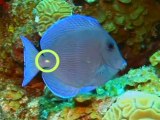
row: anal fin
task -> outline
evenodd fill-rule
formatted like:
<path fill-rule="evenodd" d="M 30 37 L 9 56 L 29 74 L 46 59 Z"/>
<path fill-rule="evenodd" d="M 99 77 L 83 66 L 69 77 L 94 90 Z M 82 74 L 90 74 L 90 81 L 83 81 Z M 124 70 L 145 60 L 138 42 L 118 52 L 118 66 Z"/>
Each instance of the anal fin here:
<path fill-rule="evenodd" d="M 76 88 L 63 83 L 63 82 L 54 76 L 53 73 L 42 73 L 42 76 L 44 81 L 47 86 L 51 91 L 51 92 L 57 96 L 61 97 L 62 98 L 71 98 L 76 96 L 79 92 L 79 88 Z"/>

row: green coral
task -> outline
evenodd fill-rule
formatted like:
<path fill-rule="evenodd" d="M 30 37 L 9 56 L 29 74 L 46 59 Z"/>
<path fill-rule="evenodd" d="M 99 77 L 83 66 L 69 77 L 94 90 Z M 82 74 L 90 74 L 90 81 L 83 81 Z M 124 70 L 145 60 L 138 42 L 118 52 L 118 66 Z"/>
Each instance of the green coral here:
<path fill-rule="evenodd" d="M 73 9 L 71 5 L 64 0 L 44 0 L 42 1 L 38 4 L 33 12 L 35 15 L 35 22 L 39 23 L 38 24 L 38 25 L 37 29 L 40 35 L 42 36 L 44 32 L 50 25 L 54 23 L 58 20 L 64 18 L 64 17 L 72 15 Z"/>
<path fill-rule="evenodd" d="M 139 6 L 137 9 L 130 14 L 130 18 L 131 20 L 135 20 L 144 12 L 145 8 L 143 6 Z"/>
<path fill-rule="evenodd" d="M 132 2 L 132 0 L 118 0 L 122 3 L 123 3 L 127 4 Z"/>
<path fill-rule="evenodd" d="M 110 22 L 106 23 L 103 27 L 109 32 L 115 31 L 116 30 L 116 26 L 113 22 Z"/>
<path fill-rule="evenodd" d="M 150 66 L 143 66 L 143 67 L 136 69 L 131 69 L 128 73 L 121 77 L 111 80 L 105 84 L 104 89 L 106 92 L 105 91 L 104 95 L 113 96 L 119 95 L 126 91 L 128 89 L 136 89 L 144 91 L 147 91 L 152 93 L 157 94 L 159 93 L 160 89 L 158 89 L 158 86 L 160 86 L 160 84 L 156 84 L 156 86 L 153 85 L 157 82 L 159 82 L 159 79 L 156 73 L 156 69 L 154 67 Z M 152 85 L 152 87 L 148 87 L 151 85 Z M 148 82 L 148 86 L 147 84 Z"/>
<path fill-rule="evenodd" d="M 115 18 L 115 23 L 118 25 L 124 25 L 125 23 L 125 18 L 126 20 L 125 16 L 119 15 L 115 16 L 114 20 Z"/>
<path fill-rule="evenodd" d="M 149 58 L 151 59 L 149 59 L 153 67 L 154 66 L 155 66 L 159 64 L 160 62 L 160 50 L 156 52 Z"/>
<path fill-rule="evenodd" d="M 88 3 L 92 3 L 96 2 L 96 0 L 84 0 Z"/>
<path fill-rule="evenodd" d="M 76 103 L 73 101 L 73 99 L 64 100 L 60 98 L 53 95 L 53 92 L 52 94 L 46 86 L 44 93 L 45 94 L 41 97 L 40 98 L 39 102 L 40 108 L 40 119 L 44 120 L 48 120 L 47 119 L 50 113 L 56 113 L 64 109 L 65 108 L 71 108 L 75 106 L 74 104 Z"/>

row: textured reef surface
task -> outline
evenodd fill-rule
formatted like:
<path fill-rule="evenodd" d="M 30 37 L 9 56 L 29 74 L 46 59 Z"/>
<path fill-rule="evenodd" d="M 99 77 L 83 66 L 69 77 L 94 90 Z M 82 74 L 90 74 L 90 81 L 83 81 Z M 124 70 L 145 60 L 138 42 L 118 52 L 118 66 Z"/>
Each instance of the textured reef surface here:
<path fill-rule="evenodd" d="M 160 18 L 159 14 L 160 8 L 160 0 L 6 0 L 1 2 L 0 0 L 0 120 L 137 120 L 141 119 L 146 120 L 160 120 Z M 39 40 L 47 28 L 58 20 L 76 13 L 80 14 L 92 16 L 99 20 L 102 25 L 115 39 L 128 63 L 128 68 L 124 71 L 120 72 L 118 76 L 108 82 L 103 86 L 87 94 L 82 94 L 72 99 L 61 99 L 53 95 L 45 86 L 39 74 L 27 87 L 23 88 L 21 86 L 23 78 L 23 47 L 21 42 L 19 36 L 23 35 L 32 40 L 35 46 L 39 47 Z"/>

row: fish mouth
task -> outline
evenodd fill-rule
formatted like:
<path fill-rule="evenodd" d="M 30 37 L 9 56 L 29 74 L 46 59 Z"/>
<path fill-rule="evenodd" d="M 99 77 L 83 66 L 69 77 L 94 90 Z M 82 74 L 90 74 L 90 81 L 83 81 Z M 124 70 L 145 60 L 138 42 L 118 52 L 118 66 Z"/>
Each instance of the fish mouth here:
<path fill-rule="evenodd" d="M 123 62 L 121 66 L 122 67 L 116 67 L 112 64 L 106 64 L 106 66 L 110 68 L 115 70 L 120 71 L 124 70 L 126 68 L 127 64 L 126 62 Z"/>
<path fill-rule="evenodd" d="M 127 62 L 124 60 L 122 63 L 122 65 L 120 70 L 124 70 L 127 66 Z"/>
<path fill-rule="evenodd" d="M 120 69 L 119 69 L 115 67 L 112 66 L 114 65 L 109 64 L 105 64 L 105 66 L 109 69 L 111 69 L 118 72 Z"/>
<path fill-rule="evenodd" d="M 128 63 L 124 60 L 126 59 L 121 59 L 123 60 L 119 60 L 123 62 L 120 62 L 120 66 L 119 64 L 113 64 L 113 62 L 111 61 L 103 62 L 105 63 L 105 66 L 107 66 L 115 70 L 120 71 L 124 70 L 126 68 L 127 64 Z M 105 61 L 104 58 L 102 59 Z"/>

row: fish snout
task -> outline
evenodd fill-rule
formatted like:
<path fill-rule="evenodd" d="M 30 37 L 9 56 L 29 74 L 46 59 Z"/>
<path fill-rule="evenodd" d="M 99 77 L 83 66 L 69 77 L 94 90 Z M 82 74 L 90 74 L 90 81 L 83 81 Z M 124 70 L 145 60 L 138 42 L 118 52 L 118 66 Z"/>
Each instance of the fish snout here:
<path fill-rule="evenodd" d="M 120 70 L 124 70 L 126 68 L 127 64 L 128 63 L 124 60 L 123 60 Z"/>

